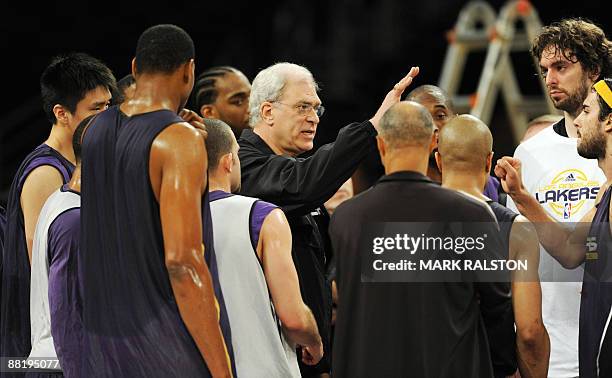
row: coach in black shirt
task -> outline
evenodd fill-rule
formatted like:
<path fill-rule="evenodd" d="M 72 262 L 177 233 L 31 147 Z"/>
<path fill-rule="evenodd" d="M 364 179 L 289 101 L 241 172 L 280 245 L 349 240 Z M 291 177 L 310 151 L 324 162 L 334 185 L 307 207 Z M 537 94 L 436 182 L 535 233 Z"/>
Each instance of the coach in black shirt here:
<path fill-rule="evenodd" d="M 371 222 L 434 222 L 439 225 L 445 222 L 481 222 L 489 234 L 495 234 L 497 227 L 493 216 L 484 205 L 464 195 L 442 188 L 426 177 L 429 153 L 433 145 L 433 120 L 425 108 L 414 102 L 400 102 L 385 113 L 379 127 L 378 146 L 386 174 L 369 190 L 339 206 L 331 219 L 330 234 L 337 262 L 337 278 L 339 301 L 333 352 L 333 377 L 379 377 L 491 377 L 495 374 L 490 355 L 504 350 L 513 352 L 514 339 L 509 283 L 440 282 L 368 282 L 363 273 L 362 261 L 368 259 L 359 241 Z M 516 367 L 512 354 L 506 360 L 512 361 L 503 374 L 511 375 Z M 490 325 L 496 332 L 488 343 L 485 327 Z"/>
<path fill-rule="evenodd" d="M 293 237 L 292 254 L 298 275 L 303 298 L 314 314 L 324 346 L 324 357 L 317 366 L 307 366 L 300 361 L 302 376 L 310 376 L 328 372 L 331 366 L 330 331 L 332 299 L 330 285 L 325 275 L 325 259 L 324 240 L 316 218 L 325 223 L 327 215 L 323 205 L 352 174 L 365 156 L 376 148 L 376 128 L 382 115 L 392 105 L 398 102 L 403 91 L 418 73 L 418 68 L 414 68 L 389 92 L 375 116 L 369 121 L 351 124 L 341 129 L 335 142 L 321 147 L 309 158 L 301 158 L 297 156 L 312 149 L 319 118 L 325 111 L 317 94 L 317 85 L 311 73 L 304 67 L 288 63 L 279 63 L 262 70 L 253 81 L 249 102 L 251 130 L 244 130 L 239 141 L 239 156 L 242 167 L 242 183 L 241 194 L 260 198 L 281 206 L 288 218 Z"/>

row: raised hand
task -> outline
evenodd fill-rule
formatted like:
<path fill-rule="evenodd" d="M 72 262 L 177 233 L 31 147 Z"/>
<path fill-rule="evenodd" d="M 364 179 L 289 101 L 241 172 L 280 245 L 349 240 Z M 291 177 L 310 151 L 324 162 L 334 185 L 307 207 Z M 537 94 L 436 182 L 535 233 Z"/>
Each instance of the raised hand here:
<path fill-rule="evenodd" d="M 392 106 L 400 101 L 401 97 L 405 90 L 412 82 L 414 78 L 418 75 L 419 71 L 419 67 L 412 67 L 407 75 L 400 80 L 388 93 L 374 116 L 370 121 L 374 126 L 377 130 L 380 120 L 386 111 Z"/>

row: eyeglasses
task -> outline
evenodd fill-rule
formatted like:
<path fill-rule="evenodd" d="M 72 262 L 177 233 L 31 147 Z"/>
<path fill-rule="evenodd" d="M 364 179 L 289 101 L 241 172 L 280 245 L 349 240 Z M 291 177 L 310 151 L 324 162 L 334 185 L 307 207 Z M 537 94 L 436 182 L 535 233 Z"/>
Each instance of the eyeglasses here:
<path fill-rule="evenodd" d="M 300 103 L 296 105 L 292 105 L 288 104 L 278 101 L 272 101 L 272 103 L 278 103 L 287 106 L 291 107 L 297 110 L 298 114 L 303 115 L 310 113 L 310 111 L 314 111 L 317 116 L 317 117 L 321 117 L 324 113 L 325 111 L 325 107 L 321 105 L 315 106 L 311 104 L 305 103 Z"/>

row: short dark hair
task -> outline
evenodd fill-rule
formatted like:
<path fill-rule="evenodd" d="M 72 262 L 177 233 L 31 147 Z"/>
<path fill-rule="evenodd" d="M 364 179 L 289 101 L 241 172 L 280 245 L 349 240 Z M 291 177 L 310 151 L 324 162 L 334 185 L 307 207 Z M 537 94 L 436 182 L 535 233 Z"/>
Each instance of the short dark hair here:
<path fill-rule="evenodd" d="M 450 112 L 454 112 L 454 105 L 451 98 L 446 91 L 439 87 L 434 85 L 426 84 L 415 88 L 410 92 L 408 94 L 405 99 L 407 101 L 414 101 L 420 103 L 421 98 L 424 96 L 430 96 L 436 98 L 436 97 L 442 100 Z"/>
<path fill-rule="evenodd" d="M 47 119 L 54 125 L 57 121 L 53 109 L 55 105 L 60 104 L 73 114 L 76 110 L 77 104 L 86 96 L 88 92 L 101 86 L 107 88 L 113 94 L 116 90 L 116 80 L 109 68 L 99 60 L 83 53 L 72 53 L 55 57 L 41 75 L 40 82 L 43 107 Z"/>
<path fill-rule="evenodd" d="M 84 132 L 90 123 L 97 114 L 92 114 L 81 121 L 75 130 L 73 137 L 73 149 L 75 156 L 76 161 L 79 162 L 81 159 L 82 153 L 82 139 Z"/>
<path fill-rule="evenodd" d="M 171 24 L 163 24 L 151 27 L 144 31 L 138 39 L 135 58 L 136 69 L 138 73 L 169 73 L 173 72 L 178 68 L 195 57 L 195 47 L 192 39 L 186 31 L 179 27 Z"/>
<path fill-rule="evenodd" d="M 206 145 L 208 160 L 208 169 L 211 171 L 217 168 L 222 156 L 232 152 L 233 142 L 233 133 L 229 125 L 220 120 L 216 119 L 205 118 L 204 121 L 208 135 L 206 139 Z"/>
<path fill-rule="evenodd" d="M 135 83 L 135 79 L 132 74 L 128 74 L 122 78 L 117 82 L 117 88 L 116 93 L 113 94 L 113 99 L 112 103 L 115 105 L 122 104 L 125 100 L 125 96 L 124 91 L 130 86 Z"/>
<path fill-rule="evenodd" d="M 598 92 L 597 97 L 600 109 L 598 118 L 600 122 L 603 122 L 612 112 L 612 107 L 605 101 L 603 97 L 599 95 L 599 93 Z M 605 78 L 603 79 L 608 87 L 612 90 L 612 78 Z"/>
<path fill-rule="evenodd" d="M 218 91 L 216 88 L 216 82 L 219 77 L 222 77 L 229 73 L 238 72 L 238 70 L 229 66 L 218 66 L 207 69 L 197 77 L 192 94 L 192 107 L 199 113 L 202 106 L 212 104 L 216 101 L 218 95 Z"/>
<path fill-rule="evenodd" d="M 579 62 L 585 70 L 591 73 L 599 71 L 599 77 L 605 77 L 612 74 L 612 43 L 607 39 L 603 30 L 589 20 L 580 18 L 562 19 L 561 20 L 543 28 L 541 33 L 534 39 L 531 51 L 532 55 L 540 61 L 543 52 L 547 47 L 552 46 L 555 50 L 555 54 L 560 53 L 568 60 L 574 62 Z"/>

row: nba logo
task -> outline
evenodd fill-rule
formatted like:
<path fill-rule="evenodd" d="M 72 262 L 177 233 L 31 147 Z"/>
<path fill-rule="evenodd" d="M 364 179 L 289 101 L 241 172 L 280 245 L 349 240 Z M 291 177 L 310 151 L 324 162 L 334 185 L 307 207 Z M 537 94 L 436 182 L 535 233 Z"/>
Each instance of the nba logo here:
<path fill-rule="evenodd" d="M 571 216 L 571 203 L 568 202 L 564 204 L 564 210 L 563 215 L 564 219 L 569 219 Z"/>

